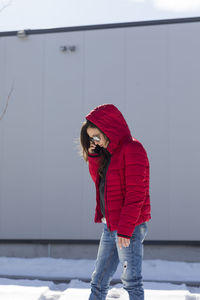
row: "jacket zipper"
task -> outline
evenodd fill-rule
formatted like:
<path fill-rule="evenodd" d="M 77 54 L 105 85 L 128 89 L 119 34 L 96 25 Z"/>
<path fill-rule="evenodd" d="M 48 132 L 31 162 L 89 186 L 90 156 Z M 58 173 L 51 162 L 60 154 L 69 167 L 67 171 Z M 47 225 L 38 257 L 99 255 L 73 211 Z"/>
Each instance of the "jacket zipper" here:
<path fill-rule="evenodd" d="M 104 197 L 105 202 L 107 211 L 107 215 L 108 221 L 107 226 L 110 231 L 111 231 L 109 220 L 108 213 L 107 197 L 107 184 L 106 176 L 107 178 L 108 167 L 107 170 L 105 180 L 105 186 L 106 190 L 105 191 L 105 195 L 106 197 Z M 110 165 L 110 162 L 109 163 Z M 109 165 L 108 166 L 109 168 Z"/>
<path fill-rule="evenodd" d="M 107 196 L 107 181 L 106 183 L 106 197 L 105 201 L 107 212 L 108 223 L 107 226 L 108 224 L 108 228 L 111 232 L 109 222 L 108 211 L 107 200 L 106 202 Z"/>

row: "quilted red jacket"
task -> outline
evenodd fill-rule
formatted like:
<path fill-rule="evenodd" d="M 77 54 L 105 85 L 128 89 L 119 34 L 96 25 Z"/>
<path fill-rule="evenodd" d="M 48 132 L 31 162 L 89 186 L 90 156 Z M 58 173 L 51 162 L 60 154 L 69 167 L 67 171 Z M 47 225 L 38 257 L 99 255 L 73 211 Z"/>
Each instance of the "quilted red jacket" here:
<path fill-rule="evenodd" d="M 120 111 L 112 104 L 104 104 L 97 107 L 86 116 L 86 119 L 93 123 L 106 134 L 110 141 L 107 149 L 111 155 L 111 160 L 106 175 L 104 198 L 105 202 L 105 216 L 108 229 L 111 231 L 117 230 L 117 235 L 122 237 L 131 238 L 132 235 L 136 226 L 151 219 L 150 207 L 149 184 L 149 163 L 146 151 L 143 146 L 139 141 L 132 137 L 126 121 Z M 96 205 L 94 221 L 96 223 L 100 223 L 103 216 L 101 212 L 100 205 L 99 180 L 99 176 L 98 172 L 100 155 L 96 153 L 91 153 L 88 157 L 89 171 L 96 187 Z"/>

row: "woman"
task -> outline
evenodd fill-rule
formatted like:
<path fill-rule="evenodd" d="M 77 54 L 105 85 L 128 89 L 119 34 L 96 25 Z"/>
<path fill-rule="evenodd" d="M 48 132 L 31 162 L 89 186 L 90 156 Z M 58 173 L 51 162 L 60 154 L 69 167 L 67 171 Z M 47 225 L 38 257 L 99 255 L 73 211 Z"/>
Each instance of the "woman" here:
<path fill-rule="evenodd" d="M 101 237 L 94 271 L 91 280 L 91 292 L 89 300 L 105 300 L 109 289 L 110 282 L 120 261 L 123 270 L 121 278 L 124 289 L 128 292 L 130 300 L 140 300 L 144 299 L 144 293 L 142 275 L 143 242 L 147 233 L 147 222 L 151 219 L 150 210 L 149 183 L 149 162 L 145 149 L 139 141 L 132 137 L 127 124 L 123 116 L 116 106 L 112 104 L 105 104 L 97 107 L 86 116 L 86 120 L 82 126 L 80 136 L 83 157 L 89 166 L 89 171 L 96 187 L 96 208 L 94 221 L 97 223 L 103 223 L 103 232 Z"/>

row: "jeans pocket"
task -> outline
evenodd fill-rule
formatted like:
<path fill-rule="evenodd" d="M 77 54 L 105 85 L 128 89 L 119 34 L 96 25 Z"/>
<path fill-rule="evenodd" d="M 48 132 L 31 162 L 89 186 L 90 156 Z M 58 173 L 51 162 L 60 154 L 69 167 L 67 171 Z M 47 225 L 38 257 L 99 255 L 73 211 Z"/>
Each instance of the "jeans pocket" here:
<path fill-rule="evenodd" d="M 113 231 L 110 232 L 112 237 L 117 237 L 117 230 Z"/>

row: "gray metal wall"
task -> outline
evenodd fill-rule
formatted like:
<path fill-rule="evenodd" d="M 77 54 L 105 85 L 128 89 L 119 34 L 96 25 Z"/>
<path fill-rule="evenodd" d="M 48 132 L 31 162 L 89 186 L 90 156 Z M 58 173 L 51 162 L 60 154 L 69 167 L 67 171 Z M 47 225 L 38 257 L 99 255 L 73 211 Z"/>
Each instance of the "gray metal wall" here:
<path fill-rule="evenodd" d="M 148 240 L 200 240 L 199 192 L 200 149 L 199 130 L 200 62 L 199 58 L 200 48 L 199 34 L 200 30 L 200 22 L 192 23 L 149 26 L 31 35 L 24 39 L 13 37 L 0 37 L 0 113 L 4 109 L 8 92 L 14 79 L 14 89 L 5 115 L 0 124 L 0 239 L 99 239 L 102 229 L 102 224 L 94 224 L 95 188 L 89 174 L 87 165 L 78 154 L 78 148 L 76 143 L 85 115 L 96 106 L 105 103 L 113 103 L 122 111 L 134 136 L 141 141 L 147 150 L 150 162 L 150 191 L 152 206 L 152 219 L 149 223 Z M 78 49 L 74 52 L 60 52 L 60 45 L 75 45 Z"/>

